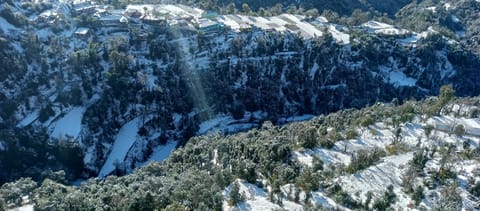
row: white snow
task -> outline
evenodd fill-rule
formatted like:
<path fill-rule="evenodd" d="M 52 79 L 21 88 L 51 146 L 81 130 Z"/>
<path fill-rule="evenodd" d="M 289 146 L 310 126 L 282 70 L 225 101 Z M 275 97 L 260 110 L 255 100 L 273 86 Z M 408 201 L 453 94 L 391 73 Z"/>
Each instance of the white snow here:
<path fill-rule="evenodd" d="M 288 31 L 295 33 L 298 33 L 302 36 L 307 39 L 323 35 L 322 31 L 310 23 L 303 21 L 301 16 L 297 16 L 289 14 L 280 14 L 282 15 L 271 17 L 259 17 L 239 15 L 225 15 L 217 17 L 217 21 L 229 27 L 235 31 L 240 31 L 241 29 L 250 28 L 254 26 L 264 30 L 273 30 L 281 32 Z M 337 35 L 343 40 L 345 35 L 338 31 Z"/>
<path fill-rule="evenodd" d="M 33 211 L 34 209 L 34 208 L 33 204 L 26 204 L 28 205 L 23 205 L 23 206 L 12 209 L 9 209 L 9 211 Z"/>
<path fill-rule="evenodd" d="M 447 11 L 452 7 L 450 3 L 446 3 L 445 2 L 444 7 Z"/>
<path fill-rule="evenodd" d="M 249 122 L 250 118 L 253 118 L 257 120 L 260 120 L 264 118 L 264 114 L 260 112 L 256 112 L 250 113 L 251 112 L 246 112 L 243 119 L 236 120 L 231 116 L 223 114 L 219 115 L 216 117 L 206 121 L 202 122 L 199 126 L 199 130 L 197 131 L 197 135 L 201 135 L 218 132 L 225 133 L 233 133 L 247 130 L 258 126 L 258 124 Z"/>
<path fill-rule="evenodd" d="M 168 158 L 171 153 L 174 150 L 177 143 L 177 142 L 172 141 L 168 141 L 166 145 L 160 145 L 154 148 L 153 151 L 153 152 L 147 160 L 142 164 L 139 166 L 144 166 L 149 163 L 153 161 L 160 162 Z"/>
<path fill-rule="evenodd" d="M 78 139 L 77 138 L 80 133 L 81 129 L 81 123 L 85 109 L 82 107 L 75 107 L 59 120 L 52 124 L 53 130 L 50 135 L 50 137 L 55 138 L 62 139 L 60 138 L 70 137 L 74 139 Z"/>
<path fill-rule="evenodd" d="M 315 62 L 313 66 L 309 71 L 309 76 L 312 81 L 315 77 L 315 76 L 319 69 L 319 65 Z"/>
<path fill-rule="evenodd" d="M 142 122 L 142 117 L 138 117 L 128 122 L 122 126 L 115 138 L 114 144 L 108 157 L 101 169 L 99 173 L 99 177 L 103 178 L 115 170 L 115 165 L 118 161 L 119 163 L 123 162 L 128 152 L 135 142 L 136 140 L 138 131 L 141 126 Z"/>
<path fill-rule="evenodd" d="M 397 196 L 397 200 L 396 205 L 401 208 L 406 206 L 410 201 L 410 199 L 401 189 L 403 169 L 407 166 L 408 162 L 413 158 L 413 152 L 400 155 L 385 157 L 382 163 L 370 167 L 355 174 L 345 176 L 341 176 L 338 180 L 344 190 L 355 198 L 356 193 L 359 193 L 359 197 L 363 202 L 366 198 L 367 191 L 372 191 L 372 193 L 377 193 L 382 194 L 390 184 L 394 187 L 394 191 Z"/>
<path fill-rule="evenodd" d="M 315 116 L 310 114 L 304 114 L 306 115 L 297 116 L 289 117 L 286 119 L 286 122 L 303 121 L 304 121 L 312 119 Z"/>
<path fill-rule="evenodd" d="M 10 31 L 15 31 L 19 30 L 19 29 L 11 24 L 2 17 L 0 17 L 0 29 L 2 30 L 4 34 L 8 35 Z"/>
<path fill-rule="evenodd" d="M 328 165 L 333 164 L 343 164 L 347 165 L 350 164 L 351 160 L 351 156 L 338 151 L 321 148 L 316 148 L 312 150 L 308 149 L 305 149 L 301 151 L 295 151 L 294 154 L 294 159 L 296 159 L 301 163 L 307 166 L 312 167 L 313 163 L 312 165 L 313 157 L 315 156 L 319 157 L 324 163 Z"/>
<path fill-rule="evenodd" d="M 265 190 L 260 188 L 255 185 L 251 184 L 239 179 L 234 182 L 238 182 L 239 186 L 239 191 L 240 195 L 244 195 L 246 197 L 245 201 L 240 203 L 234 207 L 229 206 L 227 202 L 229 198 L 230 192 L 233 186 L 233 184 L 229 186 L 223 191 L 224 201 L 223 206 L 223 210 L 260 210 L 264 211 L 271 210 L 290 210 L 294 211 L 296 210 L 301 211 L 299 210 L 304 210 L 302 206 L 293 202 L 289 201 L 285 199 L 283 201 L 283 207 L 281 207 L 277 204 L 273 203 L 268 199 L 268 195 Z"/>
<path fill-rule="evenodd" d="M 416 79 L 406 76 L 403 72 L 397 71 L 391 71 L 389 74 L 389 82 L 393 84 L 398 87 L 399 86 L 415 86 L 415 85 L 417 81 Z"/>
<path fill-rule="evenodd" d="M 408 30 L 404 29 L 400 29 L 394 26 L 384 23 L 372 20 L 362 24 L 362 26 L 367 28 L 377 34 L 392 35 L 402 35 L 410 33 Z"/>
<path fill-rule="evenodd" d="M 329 31 L 337 42 L 341 44 L 349 44 L 350 42 L 350 35 L 340 31 L 334 26 L 336 25 L 329 25 Z"/>
<path fill-rule="evenodd" d="M 198 133 L 199 135 L 204 134 L 205 134 L 208 132 L 214 131 L 213 130 L 213 129 L 217 128 L 222 125 L 225 125 L 233 121 L 233 118 L 229 116 L 218 116 L 218 117 L 202 122 L 199 127 Z M 215 131 L 219 131 L 217 130 L 219 129 L 215 130 Z"/>
<path fill-rule="evenodd" d="M 335 210 L 335 208 L 342 208 L 339 210 L 350 210 L 350 209 L 343 207 L 339 205 L 332 199 L 326 196 L 324 193 L 320 192 L 313 192 L 310 200 L 313 204 L 322 206 L 322 208 L 325 208 L 329 210 Z"/>
<path fill-rule="evenodd" d="M 39 113 L 38 112 L 40 111 L 35 111 L 31 113 L 24 117 L 24 118 L 15 126 L 20 128 L 23 127 L 30 125 L 33 122 L 38 118 Z"/>
<path fill-rule="evenodd" d="M 436 9 L 438 9 L 434 6 L 430 6 L 432 7 L 428 7 L 424 9 L 434 12 L 436 12 Z"/>

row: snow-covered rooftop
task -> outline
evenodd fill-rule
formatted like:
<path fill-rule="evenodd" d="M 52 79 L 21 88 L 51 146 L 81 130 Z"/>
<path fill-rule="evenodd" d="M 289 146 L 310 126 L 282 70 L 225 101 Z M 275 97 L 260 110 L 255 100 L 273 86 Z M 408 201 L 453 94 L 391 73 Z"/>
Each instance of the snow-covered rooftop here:
<path fill-rule="evenodd" d="M 361 25 L 367 28 L 377 34 L 392 35 L 404 35 L 409 33 L 411 32 L 405 29 L 400 29 L 394 26 L 384 23 L 372 20 L 369 21 Z"/>
<path fill-rule="evenodd" d="M 81 27 L 79 27 L 75 32 L 75 34 L 80 35 L 84 35 L 88 34 L 89 30 L 89 28 Z"/>

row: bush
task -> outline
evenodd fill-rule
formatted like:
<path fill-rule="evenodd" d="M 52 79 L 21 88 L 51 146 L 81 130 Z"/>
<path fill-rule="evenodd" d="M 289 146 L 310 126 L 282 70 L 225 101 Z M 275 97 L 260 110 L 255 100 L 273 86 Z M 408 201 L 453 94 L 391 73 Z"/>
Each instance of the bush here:
<path fill-rule="evenodd" d="M 410 147 L 406 144 L 402 142 L 396 142 L 396 143 L 388 145 L 387 145 L 385 149 L 386 149 L 388 155 L 395 155 L 407 152 L 409 151 Z"/>
<path fill-rule="evenodd" d="M 417 205 L 418 206 L 422 200 L 424 196 L 423 189 L 423 188 L 420 184 L 419 187 L 418 185 L 416 189 L 415 187 L 415 190 L 412 195 L 412 199 L 415 201 L 415 205 Z"/>
<path fill-rule="evenodd" d="M 44 122 L 48 120 L 51 116 L 55 115 L 55 114 L 54 110 L 53 110 L 51 105 L 47 105 L 47 106 L 41 109 L 39 113 L 39 121 L 43 123 Z"/>
<path fill-rule="evenodd" d="M 335 141 L 334 141 L 331 139 L 324 137 L 322 138 L 320 138 L 319 143 L 319 145 L 323 148 L 329 149 L 333 147 L 335 145 Z"/>
<path fill-rule="evenodd" d="M 352 174 L 360 170 L 367 168 L 372 165 L 382 157 L 386 156 L 385 151 L 384 151 L 380 149 L 376 149 L 371 153 L 367 152 L 369 151 L 362 150 L 358 151 L 354 157 L 353 158 L 349 166 L 347 166 L 346 171 L 348 173 Z"/>
<path fill-rule="evenodd" d="M 351 129 L 347 131 L 346 134 L 346 139 L 356 139 L 359 135 L 356 130 L 352 129 Z"/>
<path fill-rule="evenodd" d="M 424 126 L 423 125 L 423 129 L 425 134 L 427 138 L 429 138 L 431 134 L 434 129 L 434 126 L 429 124 L 428 124 Z"/>
<path fill-rule="evenodd" d="M 360 125 L 363 127 L 367 127 L 374 124 L 374 120 L 370 117 L 365 117 L 361 120 Z"/>
<path fill-rule="evenodd" d="M 396 195 L 393 191 L 393 187 L 394 186 L 390 185 L 387 187 L 387 191 L 385 191 L 383 198 L 375 200 L 374 205 L 373 203 L 373 208 L 377 210 L 386 210 L 392 204 L 396 201 Z"/>
<path fill-rule="evenodd" d="M 461 124 L 459 124 L 455 126 L 454 130 L 454 134 L 461 137 L 461 136 L 465 135 L 466 131 L 463 125 Z"/>
<path fill-rule="evenodd" d="M 23 178 L 14 182 L 8 183 L 3 184 L 0 189 L 0 194 L 1 198 L 4 202 L 9 204 L 12 203 L 16 205 L 20 205 L 22 201 L 22 197 L 28 195 L 36 188 L 37 184 L 30 178 Z M 1 203 L 0 204 L 0 208 L 2 208 Z"/>
<path fill-rule="evenodd" d="M 300 134 L 300 138 L 299 136 L 301 146 L 305 148 L 312 149 L 317 146 L 317 133 L 315 128 L 311 128 L 304 132 L 305 133 Z"/>
<path fill-rule="evenodd" d="M 455 178 L 456 177 L 456 173 L 449 169 L 450 168 L 443 167 L 441 168 L 440 168 L 437 175 L 436 174 L 436 179 L 438 179 L 441 183 L 445 183 L 446 181 L 446 180 Z"/>

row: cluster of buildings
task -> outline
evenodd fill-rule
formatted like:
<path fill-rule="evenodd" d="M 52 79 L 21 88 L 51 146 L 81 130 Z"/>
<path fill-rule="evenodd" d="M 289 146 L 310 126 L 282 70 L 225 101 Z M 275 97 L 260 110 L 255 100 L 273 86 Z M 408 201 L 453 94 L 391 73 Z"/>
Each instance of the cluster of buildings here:
<path fill-rule="evenodd" d="M 123 9 L 116 9 L 111 5 L 102 5 L 90 0 L 48 0 L 48 2 L 43 2 L 52 4 L 52 9 L 46 10 L 31 20 L 41 27 L 57 26 L 66 22 L 69 17 L 76 19 L 88 19 L 88 21 L 94 22 L 96 27 L 101 27 L 109 32 L 132 31 L 132 28 L 139 28 L 143 25 L 156 26 L 167 24 L 171 26 L 185 27 L 190 29 L 202 31 L 207 34 L 217 33 L 224 29 L 224 25 L 216 20 L 216 15 L 199 9 L 183 5 L 168 5 L 162 4 L 154 5 L 150 4 L 136 5 L 129 5 Z M 92 30 L 90 26 L 78 27 L 74 34 L 77 38 L 88 38 Z"/>

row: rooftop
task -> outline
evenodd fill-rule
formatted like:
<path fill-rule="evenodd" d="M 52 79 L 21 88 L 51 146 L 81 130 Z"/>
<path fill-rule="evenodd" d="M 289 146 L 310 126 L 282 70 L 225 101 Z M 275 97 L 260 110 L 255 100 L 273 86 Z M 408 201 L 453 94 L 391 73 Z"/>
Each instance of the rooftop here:
<path fill-rule="evenodd" d="M 84 35 L 88 34 L 89 30 L 89 28 L 81 27 L 79 27 L 75 32 L 75 34 L 80 35 Z"/>

